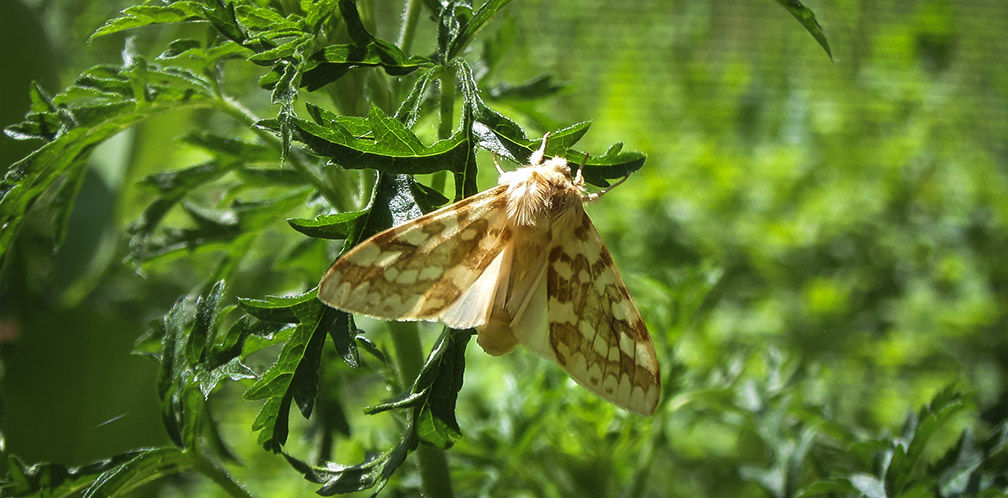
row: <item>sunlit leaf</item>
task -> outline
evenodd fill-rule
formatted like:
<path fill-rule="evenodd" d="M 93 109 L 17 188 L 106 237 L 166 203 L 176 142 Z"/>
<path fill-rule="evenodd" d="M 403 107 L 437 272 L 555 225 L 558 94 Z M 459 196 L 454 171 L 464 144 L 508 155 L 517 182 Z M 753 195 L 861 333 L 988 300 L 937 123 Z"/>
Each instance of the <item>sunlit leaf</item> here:
<path fill-rule="evenodd" d="M 807 7 L 799 0 L 775 0 L 798 20 L 815 39 L 833 61 L 831 50 L 822 28 L 815 16 L 812 10 Z"/>

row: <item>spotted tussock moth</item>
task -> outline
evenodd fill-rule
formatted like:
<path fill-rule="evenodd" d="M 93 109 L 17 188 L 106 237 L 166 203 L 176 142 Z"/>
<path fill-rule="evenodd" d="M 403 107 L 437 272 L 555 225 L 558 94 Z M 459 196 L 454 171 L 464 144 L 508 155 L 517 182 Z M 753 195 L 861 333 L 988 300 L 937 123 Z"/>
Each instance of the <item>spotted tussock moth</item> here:
<path fill-rule="evenodd" d="M 330 267 L 319 285 L 318 296 L 324 303 L 338 309 L 384 319 L 440 321 L 455 329 L 476 328 L 478 343 L 493 356 L 509 352 L 519 343 L 537 354 L 560 364 L 574 380 L 611 403 L 641 414 L 653 414 L 659 398 L 660 380 L 656 355 L 646 327 L 599 234 L 584 210 L 584 202 L 599 198 L 599 193 L 586 193 L 580 169 L 573 178 L 564 158 L 544 158 L 547 135 L 527 166 L 500 174 L 498 186 L 380 233 L 354 247 Z"/>

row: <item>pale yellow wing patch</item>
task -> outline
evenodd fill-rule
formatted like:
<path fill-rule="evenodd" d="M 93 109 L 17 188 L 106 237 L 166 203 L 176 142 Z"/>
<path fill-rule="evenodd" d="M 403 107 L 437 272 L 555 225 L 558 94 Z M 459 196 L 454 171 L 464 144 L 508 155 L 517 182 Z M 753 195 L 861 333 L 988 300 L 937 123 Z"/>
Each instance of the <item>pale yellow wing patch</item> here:
<path fill-rule="evenodd" d="M 546 280 L 549 341 L 558 362 L 574 380 L 606 400 L 637 413 L 650 414 L 654 412 L 660 393 L 660 381 L 657 358 L 647 329 L 600 236 L 586 214 L 581 210 L 580 223 L 567 238 L 557 236 L 549 250 Z"/>
<path fill-rule="evenodd" d="M 446 313 L 451 326 L 462 328 L 480 325 L 490 311 L 465 311 L 453 306 L 473 285 L 501 252 L 511 235 L 507 222 L 503 187 L 497 187 L 382 232 L 359 244 L 334 263 L 329 269 L 319 285 L 318 297 L 328 305 L 342 310 L 381 318 L 405 320 L 439 320 Z M 484 301 L 482 296 L 472 296 L 474 305 Z M 501 271 L 497 263 L 495 271 Z"/>
<path fill-rule="evenodd" d="M 455 302 L 440 315 L 440 320 L 450 327 L 458 329 L 472 328 L 486 324 L 489 318 L 500 282 L 507 279 L 510 268 L 510 252 L 505 249 L 499 252 L 473 284 L 468 287 Z"/>

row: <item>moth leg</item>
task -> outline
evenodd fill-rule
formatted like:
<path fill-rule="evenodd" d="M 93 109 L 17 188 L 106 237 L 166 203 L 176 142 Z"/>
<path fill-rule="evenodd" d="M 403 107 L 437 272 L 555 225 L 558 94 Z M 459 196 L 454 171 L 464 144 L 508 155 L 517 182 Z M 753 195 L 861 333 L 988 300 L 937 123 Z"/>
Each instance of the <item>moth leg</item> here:
<path fill-rule="evenodd" d="M 617 182 L 605 188 L 601 189 L 597 192 L 587 193 L 582 193 L 582 199 L 587 202 L 594 201 L 626 181 L 630 177 L 629 173 L 617 181 Z M 580 168 L 574 180 L 574 184 L 580 186 L 584 184 L 584 182 Z"/>

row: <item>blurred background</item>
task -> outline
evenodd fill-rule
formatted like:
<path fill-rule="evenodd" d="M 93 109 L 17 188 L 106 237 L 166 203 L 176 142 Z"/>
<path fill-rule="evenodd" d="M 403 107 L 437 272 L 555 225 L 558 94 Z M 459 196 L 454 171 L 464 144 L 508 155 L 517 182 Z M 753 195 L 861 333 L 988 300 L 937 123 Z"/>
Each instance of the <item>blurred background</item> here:
<path fill-rule="evenodd" d="M 490 105 L 539 131 L 589 119 L 594 125 L 578 148 L 600 154 L 616 141 L 649 155 L 644 168 L 590 209 L 654 336 L 664 374 L 665 403 L 651 420 L 627 415 L 572 386 L 563 374 L 523 352 L 498 360 L 471 346 L 459 411 L 464 438 L 448 454 L 459 496 L 566 496 L 603 489 L 601 496 L 767 496 L 752 471 L 779 462 L 784 447 L 813 425 L 826 435 L 898 433 L 905 417 L 953 381 L 975 392 L 975 409 L 961 417 L 934 454 L 945 452 L 964 426 L 977 430 L 1008 417 L 1008 264 L 1008 39 L 1008 4 L 1000 0 L 806 1 L 822 25 L 835 60 L 777 3 L 769 0 L 667 1 L 519 0 L 483 34 L 513 43 L 492 81 L 516 84 L 547 73 L 565 89 L 544 104 L 502 99 Z M 178 113 L 158 118 L 119 136 L 97 150 L 72 218 L 66 244 L 54 255 L 32 249 L 33 229 L 22 233 L 16 258 L 4 268 L 0 320 L 4 449 L 26 460 L 79 464 L 139 446 L 165 444 L 154 388 L 156 364 L 129 354 L 134 339 L 192 285 L 195 268 L 144 277 L 123 265 L 123 229 L 145 206 L 134 182 L 151 171 L 191 164 L 192 154 L 170 140 L 194 127 L 200 115 Z M 120 62 L 121 36 L 84 43 L 92 32 L 130 2 L 1 0 L 0 45 L 8 69 L 0 80 L 3 126 L 19 121 L 28 107 L 27 86 L 36 79 L 53 94 L 91 64 Z M 248 428 L 259 406 L 238 400 L 238 387 L 222 403 L 232 439 L 246 465 L 234 474 L 264 496 L 296 495 L 313 490 L 279 459 L 259 452 Z M 349 447 L 387 446 L 396 434 L 350 407 L 358 431 Z M 268 94 L 254 89 L 261 67 L 234 67 L 252 110 L 268 116 Z M 148 28 L 136 33 L 141 52 L 154 56 L 184 27 Z M 395 40 L 400 6 L 380 3 L 372 10 L 380 36 Z M 214 492 L 195 477 L 156 484 L 142 493 Z M 0 158 L 8 166 L 38 145 L 1 139 Z M 271 288 L 260 274 L 237 293 L 247 297 Z M 414 49 L 421 54 L 431 47 L 427 22 Z M 397 477 L 408 489 L 410 468 Z"/>

